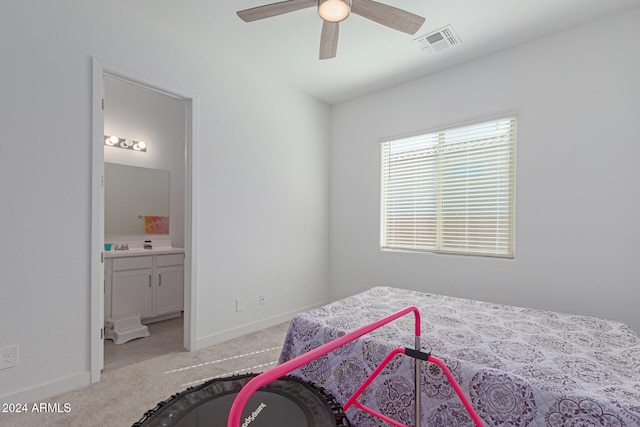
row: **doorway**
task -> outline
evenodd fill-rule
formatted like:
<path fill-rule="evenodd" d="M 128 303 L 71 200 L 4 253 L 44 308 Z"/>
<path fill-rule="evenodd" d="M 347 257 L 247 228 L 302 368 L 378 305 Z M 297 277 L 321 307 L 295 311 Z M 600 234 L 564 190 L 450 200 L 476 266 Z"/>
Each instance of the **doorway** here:
<path fill-rule="evenodd" d="M 93 64 L 93 122 L 92 251 L 96 256 L 92 256 L 91 329 L 91 382 L 98 382 L 105 364 L 104 324 L 105 320 L 105 292 L 107 285 L 105 278 L 104 250 L 105 236 L 105 203 L 104 180 L 105 162 L 128 163 L 134 166 L 173 170 L 171 194 L 173 207 L 169 216 L 172 246 L 184 248 L 184 315 L 162 323 L 148 325 L 151 331 L 155 330 L 160 335 L 173 334 L 175 339 L 181 339 L 178 335 L 181 331 L 182 342 L 167 347 L 167 352 L 176 350 L 175 346 L 190 350 L 195 348 L 193 328 L 195 316 L 193 269 L 194 246 L 192 237 L 195 227 L 193 220 L 193 185 L 194 111 L 194 97 L 185 92 L 149 78 L 94 59 Z M 173 137 L 173 143 L 165 143 L 165 148 L 173 144 L 170 155 L 157 148 L 162 145 L 162 126 L 172 126 L 162 119 L 156 126 L 147 126 L 147 152 L 128 153 L 124 150 L 115 150 L 105 154 L 104 135 L 108 132 L 125 132 L 121 137 L 140 138 L 140 129 L 134 128 L 144 121 L 145 114 L 153 122 L 153 116 L 159 113 L 153 107 L 164 102 L 179 106 L 171 120 L 179 124 L 181 137 Z M 106 97 L 113 92 L 125 97 L 123 103 L 135 109 L 111 115 Z M 123 157 L 132 154 L 152 154 L 148 156 L 130 157 L 123 162 Z M 135 97 L 146 93 L 138 103 Z M 150 148 L 156 143 L 156 151 Z M 132 118 L 128 122 L 123 117 Z M 138 112 L 140 119 L 134 117 Z M 145 346 L 142 342 L 136 346 Z"/>

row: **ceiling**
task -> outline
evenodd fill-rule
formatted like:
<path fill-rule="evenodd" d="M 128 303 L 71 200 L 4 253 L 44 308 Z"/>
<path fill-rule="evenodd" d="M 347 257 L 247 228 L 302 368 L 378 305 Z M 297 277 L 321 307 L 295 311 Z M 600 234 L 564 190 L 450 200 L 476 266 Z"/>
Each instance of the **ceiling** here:
<path fill-rule="evenodd" d="M 236 11 L 275 2 L 271 0 L 116 0 L 124 7 L 136 8 L 140 12 L 169 26 L 204 40 L 223 40 L 225 46 L 239 62 L 280 79 L 328 104 L 333 104 L 448 68 L 527 41 L 640 4 L 640 0 L 377 0 L 425 17 L 426 21 L 419 31 L 413 36 L 393 30 L 354 14 L 341 23 L 337 55 L 334 59 L 319 61 L 318 56 L 322 21 L 314 7 L 246 24 L 236 15 Z M 460 44 L 438 51 L 423 51 L 416 39 L 448 25 L 451 26 L 460 40 Z"/>

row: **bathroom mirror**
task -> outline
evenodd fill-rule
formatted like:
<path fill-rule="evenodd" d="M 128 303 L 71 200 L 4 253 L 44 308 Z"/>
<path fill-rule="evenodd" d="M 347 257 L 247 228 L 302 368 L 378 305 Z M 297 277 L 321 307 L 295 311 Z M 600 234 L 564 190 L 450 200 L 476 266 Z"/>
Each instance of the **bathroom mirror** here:
<path fill-rule="evenodd" d="M 105 163 L 104 178 L 105 208 L 105 235 L 134 235 L 157 234 L 168 234 L 169 200 L 169 171 L 111 163 Z M 157 226 L 158 221 L 162 226 Z"/>

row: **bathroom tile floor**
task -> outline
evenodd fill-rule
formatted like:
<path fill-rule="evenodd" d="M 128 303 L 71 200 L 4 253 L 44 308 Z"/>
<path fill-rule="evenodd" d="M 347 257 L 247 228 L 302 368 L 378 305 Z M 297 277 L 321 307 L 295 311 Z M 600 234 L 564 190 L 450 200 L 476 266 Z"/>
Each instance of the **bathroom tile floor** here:
<path fill-rule="evenodd" d="M 109 339 L 104 339 L 104 364 L 103 373 L 169 353 L 186 351 L 183 346 L 183 316 L 176 318 L 158 322 L 151 323 L 147 325 L 150 333 L 149 337 L 135 339 L 122 344 L 116 345 Z"/>

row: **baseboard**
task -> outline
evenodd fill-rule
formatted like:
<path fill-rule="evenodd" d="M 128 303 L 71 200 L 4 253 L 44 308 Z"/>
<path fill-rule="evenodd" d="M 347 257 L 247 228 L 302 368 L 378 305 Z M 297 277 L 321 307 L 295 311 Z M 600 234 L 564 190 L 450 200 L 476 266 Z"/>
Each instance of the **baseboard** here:
<path fill-rule="evenodd" d="M 82 387 L 90 385 L 90 372 L 87 371 L 76 374 L 32 387 L 24 389 L 14 393 L 7 394 L 0 396 L 0 404 L 9 403 L 33 403 L 49 399 L 60 394 L 75 390 Z M 71 402 L 56 402 L 62 404 Z"/>
<path fill-rule="evenodd" d="M 197 350 L 229 340 L 247 334 L 254 332 L 277 325 L 281 323 L 289 321 L 296 315 L 300 313 L 321 307 L 328 303 L 325 302 L 302 308 L 274 316 L 234 328 L 225 330 L 196 340 L 196 350 Z"/>

